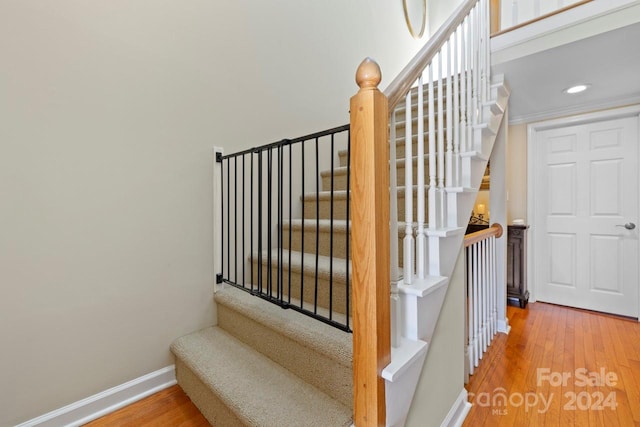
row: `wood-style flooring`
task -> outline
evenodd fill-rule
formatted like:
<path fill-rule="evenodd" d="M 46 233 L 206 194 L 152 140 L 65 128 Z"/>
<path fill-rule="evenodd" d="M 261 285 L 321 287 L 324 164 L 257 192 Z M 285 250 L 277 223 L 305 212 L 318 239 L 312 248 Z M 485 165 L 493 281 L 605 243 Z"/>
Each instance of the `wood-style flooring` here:
<path fill-rule="evenodd" d="M 85 425 L 95 427 L 192 427 L 209 427 L 210 425 L 184 392 L 177 384 L 168 388 Z"/>
<path fill-rule="evenodd" d="M 464 424 L 465 427 L 493 426 L 603 426 L 640 427 L 640 322 L 596 313 L 540 303 L 532 303 L 525 309 L 509 306 L 507 311 L 512 330 L 509 335 L 497 334 L 467 387 L 473 405 Z M 119 426 L 163 426 L 200 427 L 209 425 L 183 391 L 176 385 L 88 424 L 92 427 Z"/>
<path fill-rule="evenodd" d="M 625 427 L 640 426 L 640 322 L 602 314 L 541 303 L 532 303 L 525 309 L 509 306 L 507 312 L 512 330 L 509 335 L 497 334 L 467 387 L 473 405 L 464 424 L 469 427 L 484 426 L 620 426 Z"/>

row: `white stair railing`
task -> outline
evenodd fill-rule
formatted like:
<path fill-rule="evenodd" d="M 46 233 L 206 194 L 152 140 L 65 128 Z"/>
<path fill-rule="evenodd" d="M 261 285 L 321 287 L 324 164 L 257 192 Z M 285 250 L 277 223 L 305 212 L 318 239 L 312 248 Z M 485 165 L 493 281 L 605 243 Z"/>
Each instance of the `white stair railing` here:
<path fill-rule="evenodd" d="M 404 223 L 402 270 L 398 266 L 399 257 L 391 250 L 391 273 L 402 271 L 402 278 L 397 283 L 392 276 L 392 282 L 405 286 L 421 286 L 429 276 L 441 275 L 438 244 L 435 230 L 465 226 L 458 223 L 456 193 L 463 182 L 461 154 L 482 147 L 472 146 L 474 126 L 478 125 L 483 104 L 489 96 L 489 0 L 466 0 L 384 92 L 389 100 L 392 183 L 397 165 L 404 165 L 404 189 L 391 186 L 391 236 L 397 236 L 398 225 L 393 216 Z M 398 135 L 404 135 L 404 159 L 394 162 Z M 397 203 L 399 197 L 404 197 L 404 215 L 393 212 L 401 206 Z M 399 333 L 397 324 L 392 330 L 394 343 Z M 397 132 L 403 125 L 405 131 Z M 425 121 L 428 129 L 425 137 Z"/>
<path fill-rule="evenodd" d="M 502 235 L 503 229 L 498 223 L 484 230 L 467 235 L 464 242 L 465 250 L 465 264 L 466 272 L 465 276 L 467 303 L 466 347 L 465 352 L 467 357 L 468 373 L 472 375 L 497 332 L 498 285 L 497 274 L 496 239 Z"/>
<path fill-rule="evenodd" d="M 353 293 L 354 425 L 403 425 L 446 293 L 453 266 L 453 250 L 457 252 L 471 208 L 459 194 L 476 185 L 476 163 L 487 157 L 479 156 L 485 138 L 487 151 L 494 135 L 484 130 L 492 112 L 485 102 L 491 93 L 489 85 L 489 0 L 463 0 L 454 13 L 382 93 L 377 89 L 382 77 L 378 64 L 367 57 L 359 67 L 355 77 L 360 89 L 351 99 L 351 168 Z M 487 323 L 477 339 L 488 343 L 491 324 Z M 400 230 L 404 231 L 401 245 L 398 241 Z M 387 188 L 391 199 L 387 205 Z"/>

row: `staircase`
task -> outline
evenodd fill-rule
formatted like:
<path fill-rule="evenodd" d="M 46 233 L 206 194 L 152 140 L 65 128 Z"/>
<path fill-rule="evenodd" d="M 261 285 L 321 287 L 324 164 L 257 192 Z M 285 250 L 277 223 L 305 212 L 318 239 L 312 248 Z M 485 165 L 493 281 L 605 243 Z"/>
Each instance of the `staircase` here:
<path fill-rule="evenodd" d="M 183 337 L 174 342 L 171 349 L 176 359 L 176 374 L 178 382 L 207 419 L 213 426 L 350 426 L 352 421 L 351 335 L 293 311 L 282 309 L 236 288 L 228 286 L 214 295 L 218 310 L 218 325 Z"/>
<path fill-rule="evenodd" d="M 302 207 L 299 218 L 276 216 L 279 231 L 268 248 L 244 256 L 248 261 L 240 276 L 254 285 L 240 284 L 245 290 L 223 284 L 215 294 L 218 318 L 217 325 L 177 339 L 171 347 L 176 359 L 176 373 L 179 384 L 213 426 L 350 426 L 354 419 L 353 352 L 352 335 L 326 323 L 349 326 L 352 302 L 349 236 L 348 180 L 349 152 L 343 149 L 334 153 L 332 139 L 332 155 L 337 164 L 332 170 L 318 170 L 318 191 L 306 191 L 301 196 Z M 416 167 L 405 176 L 408 165 L 431 159 L 428 149 L 420 156 L 415 132 L 404 139 L 406 107 L 395 108 L 391 125 L 392 168 L 392 199 L 396 199 L 397 226 L 392 226 L 392 244 L 391 361 L 382 372 L 386 390 L 386 425 L 399 427 L 404 424 L 445 296 L 450 277 L 462 245 L 465 228 L 508 102 L 509 91 L 502 76 L 487 82 L 485 100 L 478 104 L 476 121 L 468 126 L 469 141 L 455 155 L 457 181 L 439 189 L 440 205 L 427 206 L 427 218 L 436 218 L 424 231 L 427 246 L 425 276 L 414 276 L 415 267 L 407 264 L 402 252 L 415 252 L 412 240 L 416 214 Z M 440 112 L 423 119 L 425 140 L 438 136 L 446 141 L 453 132 L 441 124 L 455 120 L 443 112 L 464 96 L 459 94 L 452 101 L 453 91 L 439 84 L 432 83 L 433 92 L 441 94 Z M 323 323 L 294 310 L 284 310 L 266 300 L 273 299 L 271 292 L 287 307 L 309 310 L 324 317 Z M 407 228 L 405 222 L 405 194 L 411 194 L 413 219 Z M 419 103 L 409 102 L 408 106 L 414 127 Z M 424 110 L 434 106 L 425 85 Z M 468 13 L 475 1 L 468 0 L 458 13 Z M 409 157 L 404 159 L 406 141 L 412 141 Z M 239 212 L 227 214 L 227 225 L 231 225 L 231 217 L 238 218 Z M 424 173 L 427 180 L 434 169 L 426 165 Z M 393 246 L 398 254 L 394 262 Z M 232 252 L 239 253 L 237 243 Z M 261 299 L 251 294 L 261 293 Z"/>

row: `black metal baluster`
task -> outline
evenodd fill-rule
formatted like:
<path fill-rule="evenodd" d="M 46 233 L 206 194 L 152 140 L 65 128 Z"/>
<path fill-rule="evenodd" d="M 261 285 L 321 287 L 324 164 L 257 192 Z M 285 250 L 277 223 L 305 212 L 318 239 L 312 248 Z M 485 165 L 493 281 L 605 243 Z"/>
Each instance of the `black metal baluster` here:
<path fill-rule="evenodd" d="M 254 205 L 253 201 L 254 189 L 254 156 L 251 152 L 249 156 L 250 162 L 250 259 L 251 281 L 251 292 L 255 291 L 254 290 L 254 282 L 257 282 L 257 272 L 254 271 Z"/>
<path fill-rule="evenodd" d="M 238 193 L 237 182 L 238 184 L 237 169 L 237 156 L 234 156 L 234 184 L 235 188 L 234 203 L 234 246 L 235 262 L 234 277 L 234 281 L 237 285 L 238 281 L 238 276 L 237 272 L 238 264 L 238 237 L 237 239 L 238 233 L 237 227 L 238 217 L 237 211 L 238 209 L 238 202 L 237 197 Z"/>
<path fill-rule="evenodd" d="M 221 169 L 220 173 L 221 177 L 221 268 L 221 272 L 223 279 L 225 278 L 224 271 L 224 253 L 225 255 L 224 246 L 224 237 L 225 233 L 224 218 L 225 220 L 224 211 L 224 159 L 223 157 L 221 164 Z"/>
<path fill-rule="evenodd" d="M 315 265 L 315 278 L 314 301 L 314 314 L 317 314 L 318 300 L 318 284 L 319 262 L 319 245 L 320 223 L 320 216 L 319 212 L 320 208 L 319 169 L 319 138 L 315 137 L 315 166 L 316 188 L 316 226 Z"/>
<path fill-rule="evenodd" d="M 231 257 L 230 246 L 230 227 L 231 223 L 230 208 L 230 170 L 231 162 L 228 158 L 227 165 L 227 216 L 228 220 L 227 221 L 227 225 L 229 229 L 227 232 L 227 252 L 228 256 L 227 257 L 227 275 L 230 280 L 230 261 Z"/>
<path fill-rule="evenodd" d="M 291 301 L 291 263 L 292 241 L 292 226 L 291 228 L 292 220 L 292 162 L 292 150 L 293 144 L 290 143 L 289 146 L 289 220 L 290 224 L 289 231 L 289 240 L 288 263 L 288 294 L 287 298 L 289 305 Z"/>
<path fill-rule="evenodd" d="M 331 158 L 331 164 L 330 169 L 331 173 L 330 178 L 331 179 L 330 190 L 331 194 L 330 199 L 330 233 L 329 276 L 329 319 L 333 319 L 333 250 L 334 216 L 334 138 L 335 134 L 331 134 L 331 148 L 330 152 Z"/>
<path fill-rule="evenodd" d="M 267 183 L 268 187 L 267 192 L 267 243 L 268 274 L 267 279 L 268 295 L 271 299 L 272 295 L 272 285 L 273 287 L 272 278 L 272 184 L 272 149 L 270 148 L 267 152 Z"/>
<path fill-rule="evenodd" d="M 246 172 L 245 168 L 246 164 L 246 154 L 243 154 L 242 157 L 242 271 L 243 283 L 242 281 L 243 289 L 246 285 L 246 269 L 245 236 L 246 225 L 245 214 L 245 201 L 246 197 L 245 188 L 245 182 Z"/>
<path fill-rule="evenodd" d="M 258 251 L 257 255 L 258 259 L 257 266 L 258 280 L 258 294 L 262 294 L 263 286 L 263 282 L 262 247 L 262 198 L 263 200 L 262 193 L 263 193 L 262 188 L 262 151 L 258 151 L 258 175 L 256 184 L 258 189 L 257 199 L 258 207 Z"/>
<path fill-rule="evenodd" d="M 301 143 L 301 186 L 302 208 L 302 219 L 301 242 L 301 252 L 300 259 L 301 257 L 300 274 L 300 309 L 303 309 L 304 305 L 304 259 L 305 249 L 304 242 L 305 230 L 304 226 L 305 222 L 305 198 L 304 187 L 305 189 L 305 172 L 304 168 L 305 164 L 305 151 L 304 149 L 305 145 L 303 140 Z"/>
<path fill-rule="evenodd" d="M 284 300 L 283 277 L 283 263 L 284 265 L 283 256 L 283 234 L 284 226 L 283 221 L 284 217 L 283 210 L 284 210 L 283 203 L 283 183 L 284 179 L 283 174 L 283 155 L 284 149 L 282 143 L 278 148 L 278 184 L 279 182 L 278 203 L 279 215 L 278 219 L 279 225 L 278 248 L 279 261 L 278 270 L 278 297 L 281 304 Z"/>

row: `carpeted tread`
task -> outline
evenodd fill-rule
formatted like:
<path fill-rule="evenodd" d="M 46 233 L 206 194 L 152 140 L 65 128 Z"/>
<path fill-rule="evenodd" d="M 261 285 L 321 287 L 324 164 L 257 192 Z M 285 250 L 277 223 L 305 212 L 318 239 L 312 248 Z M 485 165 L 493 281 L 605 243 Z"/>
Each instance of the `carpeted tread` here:
<path fill-rule="evenodd" d="M 171 349 L 182 365 L 192 371 L 201 383 L 210 390 L 245 424 L 251 426 L 351 426 L 351 410 L 302 380 L 281 366 L 236 339 L 218 327 L 211 327 L 177 339 L 172 345 Z"/>
<path fill-rule="evenodd" d="M 226 306 L 257 322 L 277 331 L 281 334 L 351 369 L 352 363 L 352 335 L 292 310 L 284 310 L 276 305 L 264 301 L 244 291 L 229 286 L 223 290 L 216 293 L 215 298 L 216 303 Z"/>

